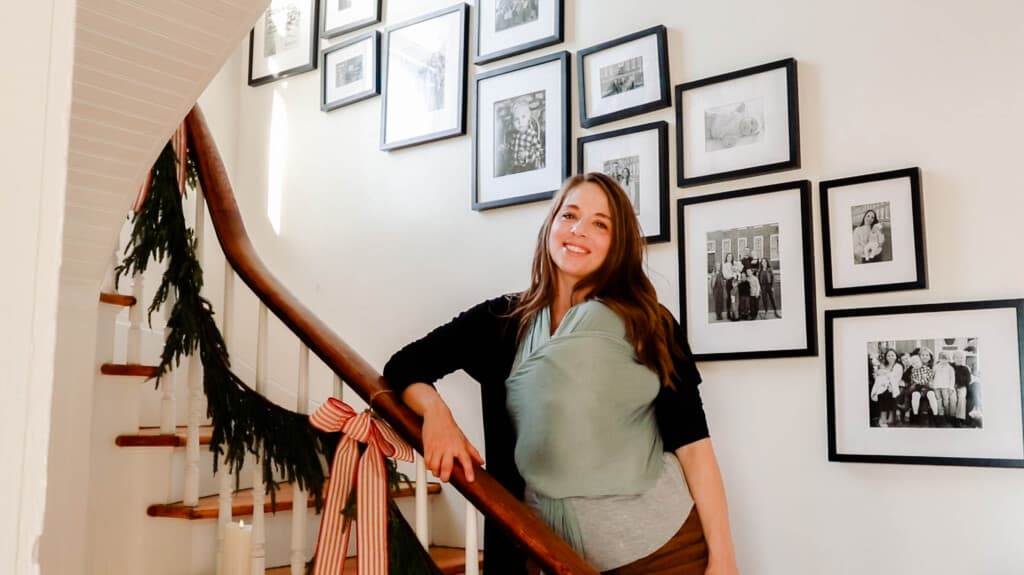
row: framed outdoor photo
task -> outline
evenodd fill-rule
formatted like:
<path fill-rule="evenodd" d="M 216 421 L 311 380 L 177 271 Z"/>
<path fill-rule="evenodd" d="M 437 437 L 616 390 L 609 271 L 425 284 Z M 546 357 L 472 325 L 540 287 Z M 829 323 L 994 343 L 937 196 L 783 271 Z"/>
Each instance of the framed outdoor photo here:
<path fill-rule="evenodd" d="M 1014 299 L 825 311 L 828 435 L 828 459 L 832 461 L 984 466 L 1024 467 L 1024 435 L 1021 380 L 1024 352 L 1024 299 Z"/>
<path fill-rule="evenodd" d="M 458 4 L 388 28 L 384 37 L 386 53 L 383 75 L 383 105 L 381 111 L 381 150 L 389 150 L 465 134 L 466 63 L 469 8 L 467 4 Z"/>
<path fill-rule="evenodd" d="M 810 207 L 810 181 L 798 181 L 678 200 L 680 297 L 680 318 L 696 360 L 709 360 L 812 356 L 817 354 L 815 297 Z"/>
<path fill-rule="evenodd" d="M 670 241 L 668 193 L 668 122 L 661 121 L 579 138 L 577 142 L 577 173 L 602 172 L 614 178 L 629 196 L 648 244 Z"/>
<path fill-rule="evenodd" d="M 569 53 L 564 51 L 477 75 L 475 81 L 476 111 L 475 115 L 472 206 L 474 210 L 482 210 L 551 198 L 570 174 L 570 158 L 569 154 L 571 127 L 569 113 Z"/>
<path fill-rule="evenodd" d="M 268 8 L 259 18 L 250 33 L 248 72 L 248 85 L 256 86 L 315 69 L 317 64 L 316 21 L 316 0 L 272 0 Z"/>
<path fill-rule="evenodd" d="M 796 168 L 800 168 L 799 123 L 797 85 L 797 62 L 792 58 L 679 85 L 675 88 L 677 128 L 678 185 L 683 187 Z"/>
<path fill-rule="evenodd" d="M 375 31 L 322 50 L 321 56 L 321 110 L 325 112 L 369 98 L 380 94 L 379 57 L 380 33 Z"/>
<path fill-rule="evenodd" d="M 478 0 L 476 9 L 477 35 L 474 63 L 483 64 L 563 42 L 564 28 L 564 0 Z"/>
<path fill-rule="evenodd" d="M 822 231 L 825 272 L 825 294 L 831 296 L 923 288 L 927 287 L 925 246 L 922 219 L 920 172 L 918 168 L 898 170 L 820 182 Z"/>
<path fill-rule="evenodd" d="M 581 126 L 586 128 L 670 106 L 670 89 L 666 27 L 660 25 L 578 51 L 579 53 L 578 73 L 580 96 L 580 116 Z"/>
<path fill-rule="evenodd" d="M 320 0 L 320 38 L 331 38 L 381 22 L 382 0 Z"/>

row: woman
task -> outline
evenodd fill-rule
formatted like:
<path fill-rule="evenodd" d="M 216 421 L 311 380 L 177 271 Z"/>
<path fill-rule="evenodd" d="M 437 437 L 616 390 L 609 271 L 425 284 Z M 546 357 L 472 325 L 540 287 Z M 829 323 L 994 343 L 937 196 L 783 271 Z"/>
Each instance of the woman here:
<path fill-rule="evenodd" d="M 766 319 L 768 316 L 768 306 L 770 301 L 772 311 L 776 318 L 780 318 L 774 294 L 774 272 L 767 258 L 762 257 L 758 263 L 758 277 L 761 290 L 761 307 L 764 313 Z"/>
<path fill-rule="evenodd" d="M 885 238 L 882 232 L 882 226 L 879 222 L 875 210 L 868 210 L 863 214 L 861 224 L 853 230 L 853 249 L 856 263 L 869 263 L 881 254 Z"/>
<path fill-rule="evenodd" d="M 736 284 L 737 272 L 735 259 L 733 254 L 730 252 L 725 254 L 722 269 L 722 274 L 726 281 L 726 298 L 727 316 L 729 320 L 737 320 L 738 312 L 737 295 Z"/>
<path fill-rule="evenodd" d="M 879 411 L 879 427 L 890 427 L 895 421 L 894 412 L 896 408 L 896 399 L 901 393 L 902 385 L 903 367 L 898 360 L 898 353 L 891 348 L 884 351 L 881 355 L 882 360 L 874 372 L 874 384 L 871 394 L 871 400 L 877 402 Z"/>
<path fill-rule="evenodd" d="M 481 460 L 430 383 L 460 367 L 481 383 L 488 470 L 517 496 L 522 497 L 598 570 L 616 574 L 736 574 L 725 494 L 696 386 L 700 379 L 678 325 L 660 304 L 643 268 L 643 239 L 629 200 L 613 178 L 595 172 L 569 178 L 556 198 L 538 236 L 529 290 L 479 304 L 400 351 L 388 363 L 383 373 L 410 407 L 424 417 L 424 462 L 444 482 L 456 463 L 472 481 L 473 463 Z M 522 573 L 522 560 L 497 529 L 484 530 L 489 564 L 503 566 L 502 573 Z"/>

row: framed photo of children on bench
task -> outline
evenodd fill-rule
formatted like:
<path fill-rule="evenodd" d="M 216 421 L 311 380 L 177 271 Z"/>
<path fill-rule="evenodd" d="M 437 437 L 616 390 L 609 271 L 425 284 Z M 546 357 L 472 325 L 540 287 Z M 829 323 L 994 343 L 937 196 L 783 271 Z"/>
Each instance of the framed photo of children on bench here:
<path fill-rule="evenodd" d="M 1015 299 L 836 310 L 825 310 L 825 326 L 828 444 L 828 461 L 946 465 L 1024 467 L 1024 408 L 1021 377 L 1024 372 L 1024 339 L 1020 331 L 1024 323 L 1024 299 Z"/>
<path fill-rule="evenodd" d="M 569 111 L 569 52 L 563 51 L 480 74 L 475 77 L 475 99 L 476 105 L 473 156 L 472 208 L 478 211 L 551 198 L 571 172 L 570 144 L 571 126 Z"/>
<path fill-rule="evenodd" d="M 680 277 L 680 322 L 686 331 L 695 360 L 717 360 L 809 356 L 817 355 L 815 294 L 810 207 L 810 181 L 803 180 L 678 200 L 679 271 Z"/>

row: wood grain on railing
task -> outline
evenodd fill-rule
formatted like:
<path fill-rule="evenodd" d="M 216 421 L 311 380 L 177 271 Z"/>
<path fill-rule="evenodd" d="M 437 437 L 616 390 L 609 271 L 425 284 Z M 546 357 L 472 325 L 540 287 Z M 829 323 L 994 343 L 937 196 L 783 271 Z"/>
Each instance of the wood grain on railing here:
<path fill-rule="evenodd" d="M 405 440 L 422 452 L 421 420 L 392 393 L 374 394 L 391 388 L 382 376 L 320 319 L 294 297 L 268 269 L 256 253 L 244 226 L 226 171 L 201 111 L 195 106 L 186 119 L 189 139 L 197 161 L 201 186 L 207 201 L 210 218 L 225 256 L 238 275 L 267 307 L 315 354 L 367 402 L 374 395 L 373 407 Z M 510 535 L 549 573 L 583 575 L 598 575 L 573 549 L 556 535 L 524 505 L 481 468 L 475 468 L 476 480 L 468 483 L 461 468 L 456 466 L 450 482 L 486 516 Z"/>

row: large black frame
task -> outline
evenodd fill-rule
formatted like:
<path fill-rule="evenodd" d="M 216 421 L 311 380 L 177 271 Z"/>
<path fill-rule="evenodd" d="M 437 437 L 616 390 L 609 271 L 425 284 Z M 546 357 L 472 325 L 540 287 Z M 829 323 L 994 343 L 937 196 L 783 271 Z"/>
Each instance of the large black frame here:
<path fill-rule="evenodd" d="M 579 110 L 581 127 L 587 128 L 660 109 L 671 106 L 671 93 L 669 73 L 667 30 L 664 25 L 659 25 L 595 45 L 578 51 L 578 64 L 577 62 L 579 97 Z M 586 65 L 586 57 L 613 47 L 632 42 L 653 34 L 657 40 L 659 74 L 658 75 L 661 86 L 659 98 L 645 103 L 596 116 L 589 116 L 587 112 Z"/>
<path fill-rule="evenodd" d="M 669 183 L 668 160 L 668 123 L 664 121 L 659 121 L 583 137 L 577 139 L 577 173 L 582 174 L 584 170 L 585 146 L 589 143 L 647 131 L 656 131 L 658 140 L 658 168 L 659 178 L 658 189 L 659 221 L 660 233 L 645 236 L 646 243 L 651 244 L 671 241 L 671 229 L 669 221 Z"/>
<path fill-rule="evenodd" d="M 904 169 L 862 175 L 819 182 L 825 289 L 825 296 L 837 296 L 927 288 L 926 251 L 924 234 L 920 168 L 915 167 Z M 831 229 L 829 210 L 829 191 L 835 188 L 900 178 L 909 178 L 910 188 L 913 232 L 915 247 L 915 267 L 917 280 L 906 282 L 846 287 L 838 287 L 834 286 Z"/>
<path fill-rule="evenodd" d="M 317 0 L 308 0 L 310 8 L 310 27 L 308 31 L 310 39 L 310 46 L 308 62 L 276 73 L 256 78 L 253 77 L 253 57 L 255 28 L 250 29 L 248 56 L 248 85 L 254 87 L 264 85 L 278 80 L 317 69 L 318 57 L 318 47 L 317 36 L 319 13 L 317 6 Z"/>
<path fill-rule="evenodd" d="M 797 60 L 789 58 L 773 62 L 681 84 L 675 87 L 675 106 L 677 126 L 677 183 L 679 187 L 688 187 L 714 182 L 742 178 L 750 176 L 801 168 L 797 66 Z M 746 167 L 693 177 L 685 177 L 684 150 L 684 131 L 687 127 L 684 123 L 683 95 L 685 91 L 725 82 L 770 71 L 778 68 L 784 68 L 786 72 L 789 158 L 785 161 Z"/>
<path fill-rule="evenodd" d="M 376 7 L 375 16 L 352 22 L 346 25 L 340 26 L 330 29 L 325 29 L 326 21 L 327 0 L 320 0 L 320 8 L 319 13 L 320 17 L 319 34 L 320 38 L 328 39 L 382 22 L 382 6 L 383 0 L 375 0 Z"/>
<path fill-rule="evenodd" d="M 978 310 L 1000 308 L 1012 308 L 1016 310 L 1017 332 L 1016 336 L 1019 373 L 1024 376 L 1024 299 L 992 300 L 942 303 L 831 310 L 825 310 L 826 383 L 828 438 L 828 461 L 839 462 L 905 464 L 994 467 L 1024 467 L 1024 458 L 1012 459 L 882 455 L 839 453 L 837 447 L 836 418 L 836 390 L 834 342 L 835 321 L 842 318 L 886 315 Z M 1022 420 L 1024 420 L 1024 377 L 1020 382 L 1022 390 Z"/>
<path fill-rule="evenodd" d="M 561 43 L 564 41 L 564 0 L 539 0 L 543 2 L 550 2 L 554 4 L 555 30 L 553 34 L 541 37 L 497 51 L 481 54 L 481 16 L 483 9 L 483 2 L 478 1 L 476 8 L 476 37 L 474 57 L 474 64 L 481 65 Z"/>
<path fill-rule="evenodd" d="M 327 48 L 321 52 L 321 81 L 320 92 L 321 110 L 326 112 L 376 96 L 380 94 L 380 65 L 381 59 L 380 55 L 381 35 L 379 31 L 374 31 Z M 326 101 L 327 93 L 327 59 L 330 54 L 341 49 L 367 41 L 371 39 L 373 44 L 374 76 L 372 88 L 345 98 L 330 102 Z"/>

